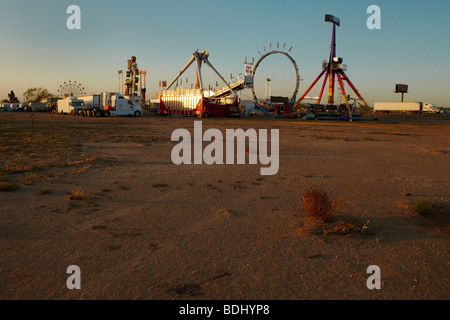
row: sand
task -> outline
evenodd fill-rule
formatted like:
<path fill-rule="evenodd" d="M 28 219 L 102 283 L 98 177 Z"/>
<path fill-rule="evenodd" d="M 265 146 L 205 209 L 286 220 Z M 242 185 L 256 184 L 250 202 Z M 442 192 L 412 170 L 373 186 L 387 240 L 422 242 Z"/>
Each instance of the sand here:
<path fill-rule="evenodd" d="M 0 185 L 15 185 L 18 189 L 0 193 L 0 299 L 200 299 L 204 300 L 243 299 L 305 300 L 314 299 L 449 299 L 450 171 L 450 124 L 448 117 L 387 117 L 371 122 L 303 121 L 256 117 L 249 119 L 203 119 L 203 129 L 280 129 L 280 170 L 276 176 L 260 176 L 260 165 L 173 165 L 170 152 L 175 144 L 169 140 L 174 129 L 183 128 L 193 131 L 194 118 L 174 118 L 147 116 L 140 118 L 86 118 L 45 114 L 0 113 L 2 160 Z M 322 224 L 307 216 L 302 207 L 302 192 L 310 188 L 324 189 L 342 203 L 332 224 Z M 366 285 L 367 267 L 377 265 L 381 270 L 382 290 L 369 290 Z M 68 290 L 66 268 L 75 264 L 81 268 L 81 290 Z M 350 222 L 366 227 L 366 232 L 322 232 Z M 431 208 L 425 215 L 413 211 L 418 199 L 423 199 Z M 82 199 L 70 200 L 70 193 L 78 193 Z M 14 173 L 13 166 L 22 168 Z"/>

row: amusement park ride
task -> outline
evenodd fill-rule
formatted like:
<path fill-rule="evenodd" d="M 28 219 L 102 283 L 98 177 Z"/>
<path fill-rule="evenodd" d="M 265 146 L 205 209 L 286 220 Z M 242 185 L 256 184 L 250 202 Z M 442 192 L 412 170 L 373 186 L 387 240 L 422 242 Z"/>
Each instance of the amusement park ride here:
<path fill-rule="evenodd" d="M 60 98 L 71 97 L 77 97 L 86 94 L 85 89 L 86 88 L 82 87 L 81 83 L 77 83 L 77 81 L 71 82 L 73 81 L 68 81 L 70 82 L 65 82 L 61 85 L 60 86 L 58 90 L 58 95 Z"/>
<path fill-rule="evenodd" d="M 128 70 L 126 72 L 125 89 L 124 96 L 135 97 L 139 96 L 139 100 L 141 103 L 145 103 L 146 89 L 145 83 L 146 81 L 146 76 L 147 72 L 143 70 L 139 70 L 138 67 L 135 56 L 133 56 L 129 59 L 127 61 Z"/>
<path fill-rule="evenodd" d="M 118 91 L 122 93 L 124 96 L 133 97 L 133 100 L 139 100 L 140 104 L 145 104 L 146 98 L 146 79 L 147 71 L 138 69 L 137 61 L 135 56 L 133 56 L 127 60 L 127 65 L 126 78 L 124 82 L 123 77 L 123 70 L 118 70 Z M 122 88 L 125 82 L 125 90 Z"/>
<path fill-rule="evenodd" d="M 297 96 L 301 79 L 299 69 L 294 59 L 284 50 L 286 43 L 281 49 L 279 43 L 269 52 L 265 52 L 256 63 L 245 61 L 245 75 L 234 82 L 227 82 L 209 61 L 209 54 L 207 50 L 194 52 L 190 59 L 169 84 L 163 81 L 164 89 L 157 94 L 160 115 L 170 115 L 177 114 L 186 116 L 209 117 L 219 117 L 240 116 L 239 99 L 236 92 L 248 88 L 252 90 L 254 106 L 252 110 L 258 110 L 266 114 L 270 108 L 275 108 L 275 115 L 286 117 L 296 116 L 298 111 L 307 107 L 307 111 L 301 113 L 306 114 L 307 118 L 324 119 L 341 119 L 352 120 L 363 115 L 354 113 L 357 108 L 368 111 L 374 118 L 374 114 L 346 74 L 346 66 L 342 63 L 343 59 L 336 55 L 336 27 L 340 26 L 340 18 L 327 14 L 324 21 L 332 23 L 332 36 L 329 60 L 322 63 L 322 71 L 297 102 Z M 277 97 L 282 99 L 277 102 L 257 99 L 254 82 L 256 71 L 263 60 L 274 54 L 279 54 L 288 58 L 294 67 L 296 78 L 295 88 L 291 98 Z M 135 103 L 146 104 L 146 80 L 147 72 L 138 68 L 136 57 L 132 56 L 127 62 L 126 79 L 122 70 L 118 70 L 118 92 Z M 210 85 L 209 90 L 204 85 L 201 71 L 202 64 L 206 64 L 221 81 L 224 85 L 221 89 L 212 91 Z M 69 81 L 60 86 L 58 92 L 61 97 L 76 97 L 85 94 L 84 89 L 79 83 Z M 196 67 L 196 84 L 189 89 L 178 88 L 178 81 L 184 73 L 193 63 Z M 323 76 L 325 76 L 323 82 L 316 104 L 307 104 L 302 102 Z M 344 103 L 340 105 L 335 105 L 335 87 L 336 79 L 339 85 Z M 350 87 L 359 99 L 353 98 L 354 104 L 349 104 L 350 96 L 344 87 L 345 83 Z M 328 80 L 328 105 L 322 105 L 321 101 Z M 177 82 L 176 88 L 169 90 Z M 123 87 L 125 83 L 125 91 Z"/>
<path fill-rule="evenodd" d="M 295 72 L 296 76 L 296 82 L 294 91 L 292 96 L 286 106 L 283 106 L 283 113 L 286 115 L 290 114 L 290 107 L 295 103 L 300 84 L 301 77 L 300 76 L 299 69 L 295 60 L 287 53 L 283 51 L 279 50 L 279 42 L 277 45 L 277 49 L 266 53 L 262 55 L 255 65 L 252 72 L 252 77 L 255 78 L 256 71 L 263 60 L 270 56 L 274 54 L 280 54 L 287 57 L 291 62 L 294 67 Z M 270 109 L 270 102 L 267 106 L 267 102 L 259 100 L 255 92 L 255 88 L 253 85 L 252 90 L 253 100 L 255 104 L 251 111 L 261 111 L 266 114 L 268 106 Z M 270 88 L 272 84 L 272 79 L 266 79 L 266 88 L 269 84 Z M 292 49 L 292 46 L 289 50 L 289 53 Z M 274 108 L 278 109 L 278 105 Z M 284 48 L 286 44 L 282 47 Z M 270 44 L 270 48 L 272 47 Z"/>
<path fill-rule="evenodd" d="M 298 101 L 293 105 L 291 110 L 297 109 L 299 105 L 324 74 L 325 76 L 323 84 L 316 105 L 313 106 L 315 115 L 321 105 L 320 105 L 325 87 L 328 79 L 328 105 L 329 103 L 328 110 L 331 106 L 336 107 L 337 112 L 348 116 L 350 122 L 353 118 L 352 113 L 352 109 L 349 103 L 349 97 L 346 93 L 343 81 L 346 81 L 362 103 L 362 107 L 367 111 L 374 116 L 374 114 L 353 84 L 345 73 L 346 69 L 346 65 L 342 64 L 343 60 L 342 58 L 336 56 L 336 26 L 340 26 L 340 19 L 331 15 L 326 14 L 325 17 L 325 22 L 329 22 L 333 24 L 330 56 L 328 61 L 323 61 L 322 66 L 323 70 L 312 84 Z M 337 78 L 345 104 L 345 108 L 340 108 L 334 106 L 335 100 L 335 81 Z"/>
<path fill-rule="evenodd" d="M 239 102 L 236 92 L 250 87 L 253 95 L 254 106 L 252 110 L 259 110 L 266 114 L 269 108 L 275 108 L 275 115 L 286 117 L 296 116 L 300 107 L 308 106 L 306 113 L 307 118 L 352 120 L 363 115 L 354 113 L 358 107 L 374 116 L 374 114 L 346 74 L 346 66 L 342 63 L 343 59 L 336 56 L 336 27 L 341 25 L 339 18 L 327 14 L 324 21 L 333 23 L 330 55 L 329 60 L 322 63 L 322 71 L 312 84 L 305 92 L 297 102 L 297 95 L 301 79 L 298 66 L 295 61 L 288 53 L 281 50 L 278 43 L 277 48 L 265 53 L 256 63 L 250 73 L 246 72 L 245 77 L 234 83 L 227 83 L 211 64 L 208 59 L 209 55 L 208 51 L 200 52 L 196 51 L 188 62 L 166 88 L 159 94 L 160 102 L 160 113 L 168 115 L 172 114 L 195 115 L 202 117 L 215 116 L 220 117 L 238 114 L 237 107 Z M 296 84 L 292 98 L 286 98 L 284 102 L 274 103 L 259 100 L 255 93 L 254 80 L 258 67 L 264 59 L 273 54 L 280 54 L 286 56 L 293 64 L 296 75 Z M 201 73 L 202 62 L 207 64 L 226 86 L 215 92 L 204 90 Z M 180 88 L 169 90 L 172 86 L 195 61 L 197 68 L 195 89 L 187 90 Z M 301 104 L 316 83 L 325 75 L 320 93 L 316 104 Z M 339 85 L 344 103 L 340 105 L 335 105 L 335 87 L 336 79 Z M 344 82 L 350 87 L 359 99 L 353 99 L 354 104 L 349 104 L 350 96 L 345 90 Z M 321 101 L 328 80 L 328 105 L 322 105 Z M 246 62 L 246 71 L 248 71 L 248 66 Z"/>
<path fill-rule="evenodd" d="M 197 50 L 192 56 L 186 64 L 164 90 L 159 94 L 160 102 L 160 114 L 165 115 L 171 115 L 176 114 L 188 116 L 189 115 L 195 115 L 199 117 L 219 117 L 240 116 L 239 104 L 239 100 L 235 90 L 242 88 L 253 83 L 253 79 L 245 78 L 243 82 L 233 86 L 228 83 L 212 65 L 209 61 L 209 52 L 205 50 L 201 52 Z M 201 72 L 201 68 L 203 63 L 207 65 L 220 80 L 225 84 L 225 88 L 215 93 L 205 90 Z M 194 88 L 185 90 L 181 88 L 174 90 L 169 90 L 195 61 L 196 67 L 196 80 Z M 245 79 L 252 82 L 247 84 Z"/>

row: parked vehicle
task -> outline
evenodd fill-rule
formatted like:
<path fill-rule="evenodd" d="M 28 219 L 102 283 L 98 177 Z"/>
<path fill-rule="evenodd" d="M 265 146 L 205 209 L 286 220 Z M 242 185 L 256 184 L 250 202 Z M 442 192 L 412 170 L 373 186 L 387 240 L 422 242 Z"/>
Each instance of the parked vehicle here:
<path fill-rule="evenodd" d="M 40 102 L 31 102 L 29 105 L 31 111 L 36 112 L 45 112 L 47 111 L 47 107 L 46 103 Z"/>
<path fill-rule="evenodd" d="M 28 111 L 29 107 L 29 104 L 25 103 L 20 103 L 19 108 L 18 106 L 18 111 L 25 112 L 23 111 Z"/>
<path fill-rule="evenodd" d="M 10 105 L 11 107 L 11 103 L 1 103 L 2 112 L 3 111 L 9 111 L 11 110 Z"/>
<path fill-rule="evenodd" d="M 390 112 L 401 111 L 405 112 L 426 113 L 432 113 L 437 114 L 440 110 L 433 105 L 429 103 L 425 102 L 374 102 L 374 112 Z"/>
<path fill-rule="evenodd" d="M 139 96 L 134 99 L 131 97 L 123 97 L 119 92 L 111 93 L 107 92 L 103 92 L 99 95 L 82 96 L 77 98 L 84 102 L 85 108 L 84 115 L 92 115 L 98 117 L 121 116 L 129 116 L 140 117 L 143 113 L 142 108 L 139 103 Z"/>
<path fill-rule="evenodd" d="M 19 111 L 20 103 L 11 103 L 10 106 L 10 111 L 15 111 L 13 112 L 18 111 Z"/>
<path fill-rule="evenodd" d="M 58 100 L 57 105 L 57 109 L 58 113 L 63 114 L 79 114 L 83 111 L 85 110 L 84 101 L 80 99 L 76 98 L 71 97 L 60 100 Z"/>

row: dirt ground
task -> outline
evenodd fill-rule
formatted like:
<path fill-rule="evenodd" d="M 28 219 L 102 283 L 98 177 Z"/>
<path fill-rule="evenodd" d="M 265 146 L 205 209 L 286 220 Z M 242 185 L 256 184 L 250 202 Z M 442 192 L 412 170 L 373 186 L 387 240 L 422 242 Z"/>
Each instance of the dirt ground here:
<path fill-rule="evenodd" d="M 290 120 L 259 117 L 248 119 L 203 119 L 203 129 L 280 129 L 280 169 L 276 176 L 260 176 L 261 165 L 173 165 L 170 152 L 176 144 L 170 141 L 173 130 L 183 128 L 193 131 L 195 118 L 145 116 L 141 118 L 86 118 L 45 114 L 15 113 L 0 113 L 0 299 L 274 299 L 293 300 L 316 299 L 449 299 L 450 171 L 450 117 L 380 117 L 378 121 L 354 122 Z M 307 216 L 302 207 L 302 193 L 311 188 L 325 190 L 341 202 L 334 222 L 322 224 Z M 382 290 L 369 290 L 366 285 L 367 267 L 377 265 L 381 270 Z M 81 268 L 81 290 L 69 290 L 65 284 L 69 276 L 66 271 L 72 264 Z M 338 226 L 352 224 L 359 227 L 346 231 Z M 425 203 L 425 210 L 417 207 Z"/>

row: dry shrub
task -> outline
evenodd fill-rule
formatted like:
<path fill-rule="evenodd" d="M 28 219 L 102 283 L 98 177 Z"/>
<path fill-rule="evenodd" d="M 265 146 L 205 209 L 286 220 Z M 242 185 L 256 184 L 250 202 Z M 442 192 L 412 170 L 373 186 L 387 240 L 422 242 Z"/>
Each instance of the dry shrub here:
<path fill-rule="evenodd" d="M 89 196 L 85 194 L 82 190 L 76 189 L 77 190 L 73 190 L 67 197 L 67 199 L 72 201 L 75 200 L 89 200 L 90 198 Z"/>
<path fill-rule="evenodd" d="M 336 211 L 336 204 L 334 200 L 326 191 L 322 190 L 309 189 L 303 193 L 303 207 L 306 213 L 311 217 L 322 222 L 330 222 L 334 219 L 334 215 Z"/>
<path fill-rule="evenodd" d="M 431 212 L 431 208 L 429 203 L 421 198 L 417 200 L 416 201 L 414 205 L 414 212 L 420 215 L 426 215 L 430 213 Z"/>

